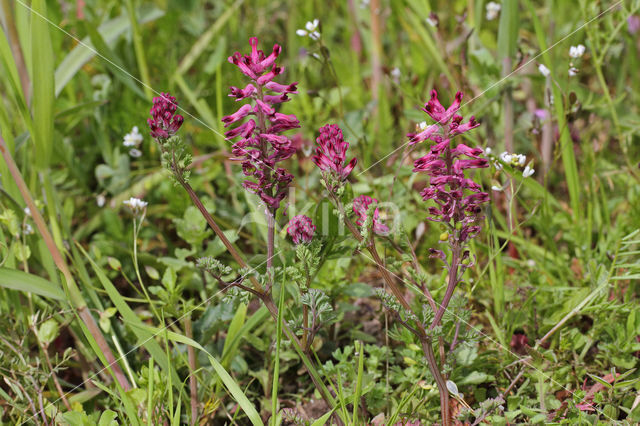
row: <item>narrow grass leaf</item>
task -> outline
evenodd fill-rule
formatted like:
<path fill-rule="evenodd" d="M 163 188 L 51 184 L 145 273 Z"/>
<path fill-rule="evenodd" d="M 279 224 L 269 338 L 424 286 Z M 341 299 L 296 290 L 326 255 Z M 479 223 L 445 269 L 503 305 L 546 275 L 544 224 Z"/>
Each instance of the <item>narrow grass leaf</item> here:
<path fill-rule="evenodd" d="M 59 286 L 41 277 L 18 270 L 0 267 L 0 287 L 31 293 L 56 300 L 65 300 L 65 294 Z"/>

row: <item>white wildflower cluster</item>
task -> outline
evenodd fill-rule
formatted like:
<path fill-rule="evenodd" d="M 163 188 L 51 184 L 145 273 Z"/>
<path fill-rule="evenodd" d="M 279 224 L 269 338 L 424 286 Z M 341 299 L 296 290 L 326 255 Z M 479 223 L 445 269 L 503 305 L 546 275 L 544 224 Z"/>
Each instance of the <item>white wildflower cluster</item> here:
<path fill-rule="evenodd" d="M 492 163 L 497 170 L 502 170 L 503 166 L 503 162 L 513 167 L 524 168 L 522 172 L 523 179 L 531 176 L 535 173 L 535 169 L 533 167 L 532 161 L 527 164 L 527 160 L 526 156 L 522 154 L 503 152 L 496 157 L 490 147 L 486 147 L 484 151 L 485 156 L 492 160 Z M 492 190 L 497 191 L 502 191 L 504 187 L 496 185 L 492 185 Z"/>
<path fill-rule="evenodd" d="M 569 50 L 569 56 L 573 59 L 578 59 L 582 57 L 586 51 L 586 47 L 581 44 L 576 45 L 578 46 L 571 46 Z M 569 77 L 573 77 L 579 73 L 579 69 L 574 65 L 573 61 L 570 61 L 568 73 Z"/>
<path fill-rule="evenodd" d="M 133 197 L 130 198 L 130 199 L 123 201 L 123 204 L 127 205 L 135 215 L 137 215 L 144 211 L 148 203 L 140 199 Z"/>
<path fill-rule="evenodd" d="M 501 4 L 491 1 L 490 2 L 486 4 L 486 19 L 490 21 L 496 19 L 498 16 L 501 10 Z"/>
<path fill-rule="evenodd" d="M 124 146 L 130 148 L 129 155 L 135 158 L 139 158 L 143 153 L 138 149 L 143 140 L 143 137 L 140 133 L 138 127 L 134 126 L 131 131 L 131 132 L 125 135 L 123 141 Z"/>
<path fill-rule="evenodd" d="M 321 35 L 318 30 L 319 24 L 319 19 L 315 19 L 312 21 L 308 21 L 305 26 L 305 29 L 298 29 L 295 33 L 299 36 L 304 37 L 308 36 L 315 41 L 319 40 Z"/>

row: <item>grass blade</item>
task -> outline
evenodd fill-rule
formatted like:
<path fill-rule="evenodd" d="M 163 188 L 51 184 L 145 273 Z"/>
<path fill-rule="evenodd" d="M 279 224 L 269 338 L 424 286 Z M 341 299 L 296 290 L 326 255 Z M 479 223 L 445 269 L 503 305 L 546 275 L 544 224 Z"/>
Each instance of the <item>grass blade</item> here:
<path fill-rule="evenodd" d="M 66 300 L 65 294 L 61 288 L 55 284 L 41 277 L 18 270 L 0 267 L 0 287 L 26 292 L 33 293 L 38 295 L 56 300 Z"/>
<path fill-rule="evenodd" d="M 31 39 L 32 62 L 38 66 L 33 66 L 32 74 L 33 90 L 33 113 L 34 121 L 33 136 L 36 150 L 35 163 L 41 170 L 48 167 L 52 152 L 54 85 L 54 65 L 53 50 L 49 30 L 49 23 L 45 20 L 47 15 L 45 0 L 33 0 L 32 5 L 31 28 Z"/>

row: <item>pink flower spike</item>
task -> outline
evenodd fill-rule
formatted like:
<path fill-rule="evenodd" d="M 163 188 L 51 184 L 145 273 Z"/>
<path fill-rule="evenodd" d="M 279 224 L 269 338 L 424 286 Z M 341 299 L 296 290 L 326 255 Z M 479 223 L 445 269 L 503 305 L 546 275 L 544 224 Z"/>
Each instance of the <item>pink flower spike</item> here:
<path fill-rule="evenodd" d="M 295 245 L 302 243 L 307 244 L 311 242 L 313 238 L 316 228 L 313 224 L 311 219 L 304 215 L 299 215 L 294 217 L 288 222 L 287 232 L 292 238 Z"/>
<path fill-rule="evenodd" d="M 246 104 L 241 107 L 233 114 L 226 116 L 222 118 L 223 123 L 225 123 L 224 127 L 228 127 L 229 125 L 234 123 L 242 119 L 248 115 L 252 113 L 253 109 L 250 104 Z"/>
<path fill-rule="evenodd" d="M 353 200 L 353 211 L 358 217 L 355 224 L 362 227 L 367 216 L 367 211 L 370 205 L 379 201 L 366 195 L 361 195 Z M 375 208 L 373 219 L 373 232 L 380 235 L 385 235 L 389 233 L 389 228 L 380 222 L 378 208 Z"/>

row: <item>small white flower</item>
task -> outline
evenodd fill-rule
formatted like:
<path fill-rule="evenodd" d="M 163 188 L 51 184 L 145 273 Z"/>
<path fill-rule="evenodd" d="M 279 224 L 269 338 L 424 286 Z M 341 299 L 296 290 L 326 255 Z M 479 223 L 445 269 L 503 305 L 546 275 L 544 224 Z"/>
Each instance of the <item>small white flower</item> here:
<path fill-rule="evenodd" d="M 503 189 L 502 187 L 496 186 L 495 185 L 490 188 L 494 191 L 502 191 Z"/>
<path fill-rule="evenodd" d="M 100 195 L 96 196 L 96 203 L 98 207 L 102 207 L 105 205 L 106 201 L 106 199 L 104 195 L 102 194 L 98 194 Z"/>
<path fill-rule="evenodd" d="M 511 163 L 513 157 L 511 153 L 510 155 L 509 153 L 505 151 L 501 153 L 499 157 L 503 162 L 507 163 Z"/>
<path fill-rule="evenodd" d="M 29 235 L 34 233 L 32 226 L 29 224 L 24 224 L 23 229 L 24 236 L 25 235 Z"/>
<path fill-rule="evenodd" d="M 320 37 L 320 33 L 321 32 L 317 31 L 319 24 L 319 19 L 315 19 L 312 21 L 308 21 L 305 25 L 305 29 L 299 29 L 295 31 L 297 35 L 302 37 L 309 36 L 313 40 L 318 40 Z"/>
<path fill-rule="evenodd" d="M 424 131 L 427 127 L 427 125 L 426 121 L 422 121 L 416 125 L 418 131 Z"/>
<path fill-rule="evenodd" d="M 535 173 L 535 169 L 531 168 L 528 164 L 524 169 L 523 173 L 523 177 L 526 178 L 531 176 Z"/>
<path fill-rule="evenodd" d="M 555 101 L 554 95 L 550 94 L 549 97 L 549 101 L 550 105 L 554 105 L 554 101 Z"/>
<path fill-rule="evenodd" d="M 533 268 L 537 265 L 536 264 L 535 260 L 531 259 L 529 259 L 526 261 L 527 265 L 531 268 Z"/>
<path fill-rule="evenodd" d="M 426 23 L 432 27 L 437 27 L 438 21 L 430 16 L 431 17 L 426 18 L 425 21 Z"/>
<path fill-rule="evenodd" d="M 360 8 L 364 9 L 368 7 L 370 3 L 370 0 L 361 0 L 360 4 Z"/>
<path fill-rule="evenodd" d="M 550 71 L 544 64 L 540 64 L 538 67 L 539 72 L 544 76 L 547 77 L 550 75 Z"/>
<path fill-rule="evenodd" d="M 394 67 L 391 72 L 391 76 L 395 79 L 397 80 L 398 79 L 401 77 L 401 72 L 399 68 L 398 67 Z"/>
<path fill-rule="evenodd" d="M 140 199 L 133 197 L 130 198 L 130 199 L 123 201 L 123 204 L 127 205 L 132 211 L 134 214 L 138 214 L 140 212 L 145 209 L 148 204 L 148 203 Z"/>
<path fill-rule="evenodd" d="M 319 20 L 317 19 L 312 20 L 314 21 L 308 21 L 305 26 L 305 27 L 308 32 L 312 32 L 317 30 L 319 24 Z"/>
<path fill-rule="evenodd" d="M 524 164 L 526 161 L 526 156 L 521 154 L 514 154 L 512 160 L 513 162 L 518 164 L 520 166 L 524 166 Z"/>
<path fill-rule="evenodd" d="M 571 58 L 579 58 L 583 56 L 585 52 L 586 49 L 584 45 L 580 44 L 579 45 L 570 47 L 569 54 Z"/>
<path fill-rule="evenodd" d="M 322 59 L 320 55 L 319 54 L 314 52 L 314 53 L 311 54 L 311 56 L 318 60 L 321 60 Z"/>
<path fill-rule="evenodd" d="M 494 162 L 494 166 L 498 171 L 502 170 L 503 167 L 502 164 L 496 161 Z"/>
<path fill-rule="evenodd" d="M 138 158 L 142 156 L 142 152 L 139 150 L 135 148 L 134 148 L 129 151 L 129 155 L 134 158 Z"/>
<path fill-rule="evenodd" d="M 484 150 L 484 154 L 487 156 L 491 154 L 492 153 L 492 149 L 490 147 L 486 147 Z"/>
<path fill-rule="evenodd" d="M 25 207 L 24 210 L 25 215 L 27 216 L 31 216 L 31 211 L 29 207 Z"/>
<path fill-rule="evenodd" d="M 124 136 L 123 145 L 127 147 L 134 147 L 139 145 L 143 140 L 143 136 L 140 134 L 137 126 L 134 126 L 131 132 L 129 133 Z"/>
<path fill-rule="evenodd" d="M 501 4 L 492 1 L 486 4 L 486 19 L 490 21 L 495 19 L 499 16 L 498 15 L 501 10 Z"/>
<path fill-rule="evenodd" d="M 570 77 L 572 77 L 578 74 L 579 72 L 579 70 L 578 69 L 574 67 L 570 67 L 568 71 L 569 78 Z"/>

